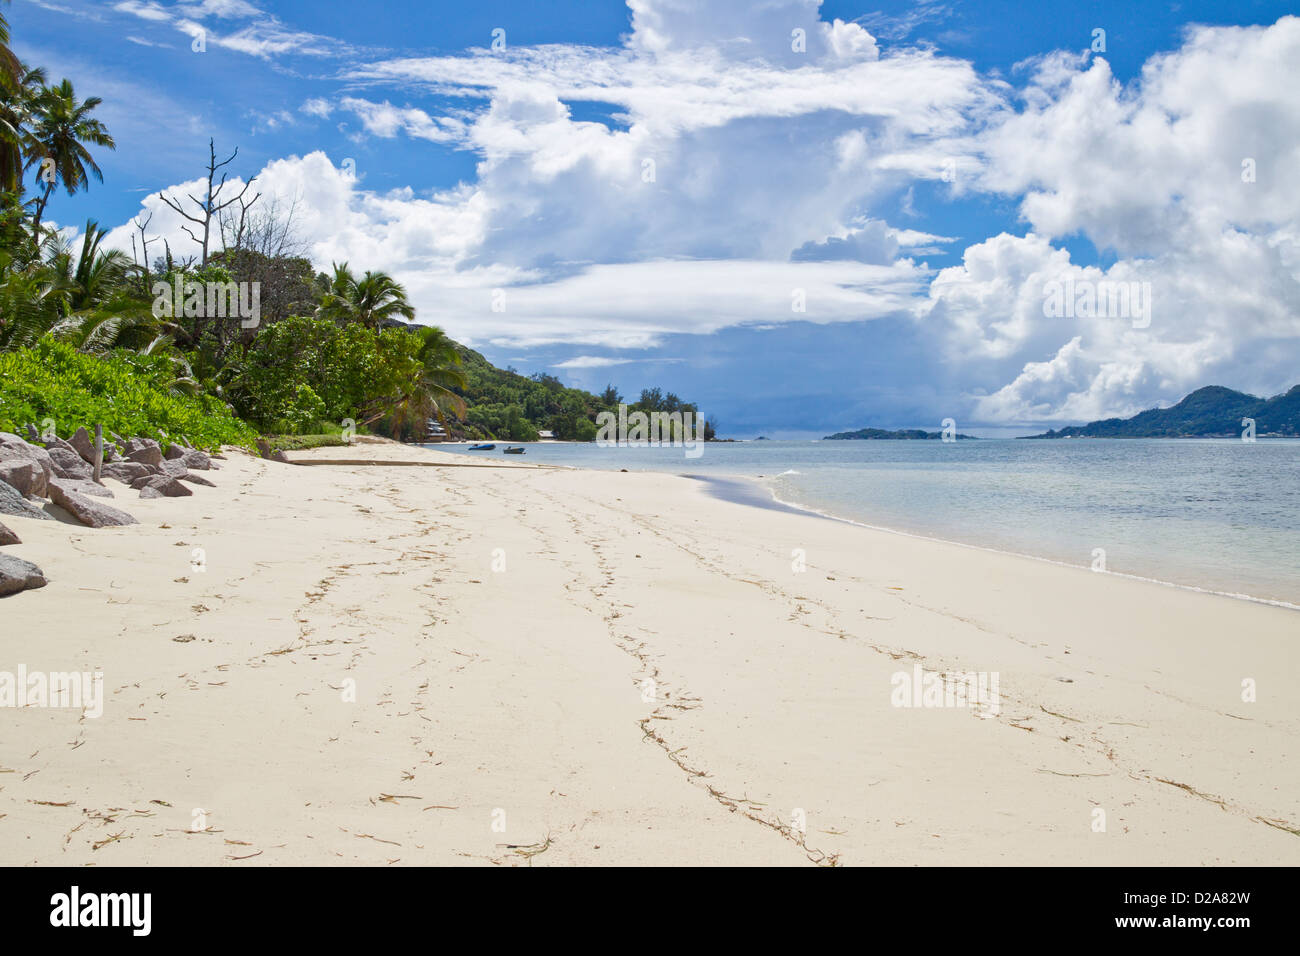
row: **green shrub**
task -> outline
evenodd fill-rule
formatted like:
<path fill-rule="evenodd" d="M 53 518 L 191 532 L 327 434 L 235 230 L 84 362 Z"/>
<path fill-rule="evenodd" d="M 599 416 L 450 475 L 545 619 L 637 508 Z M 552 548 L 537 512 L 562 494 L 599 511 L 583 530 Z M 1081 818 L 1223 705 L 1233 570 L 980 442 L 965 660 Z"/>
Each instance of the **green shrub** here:
<path fill-rule="evenodd" d="M 24 424 L 33 423 L 40 427 L 48 419 L 53 420 L 56 433 L 65 439 L 81 425 L 91 429 L 97 424 L 123 437 L 151 437 L 167 445 L 169 437 L 183 438 L 196 447 L 214 450 L 225 444 L 253 448 L 257 434 L 247 423 L 237 418 L 226 404 L 211 395 L 190 395 L 174 389 L 177 367 L 165 356 L 120 352 L 101 357 L 78 352 L 68 344 L 42 338 L 34 347 L 0 354 L 0 431 L 18 432 Z"/>
<path fill-rule="evenodd" d="M 349 443 L 340 432 L 332 434 L 308 434 L 286 435 L 277 436 L 268 440 L 271 450 L 290 451 L 302 450 L 322 447 L 347 447 Z"/>
<path fill-rule="evenodd" d="M 410 391 L 419 367 L 414 357 L 419 342 L 406 330 L 387 330 L 379 334 L 358 324 L 339 326 L 329 319 L 294 316 L 262 328 L 244 359 L 227 367 L 224 374 L 232 402 L 248 421 L 274 432 L 303 433 L 312 430 L 315 422 L 367 421 L 378 417 Z"/>
<path fill-rule="evenodd" d="M 290 393 L 286 404 L 279 408 L 279 416 L 272 421 L 274 431 L 286 434 L 300 434 L 319 429 L 319 423 L 327 410 L 325 404 L 311 387 L 304 383 L 300 383 Z"/>

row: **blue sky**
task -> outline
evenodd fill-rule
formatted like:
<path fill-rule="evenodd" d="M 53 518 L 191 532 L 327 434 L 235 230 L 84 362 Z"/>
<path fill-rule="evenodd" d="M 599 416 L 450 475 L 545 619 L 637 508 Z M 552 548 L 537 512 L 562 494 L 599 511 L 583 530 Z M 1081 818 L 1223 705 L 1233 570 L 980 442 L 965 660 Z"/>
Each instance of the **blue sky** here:
<path fill-rule="evenodd" d="M 552 373 L 581 388 L 662 386 L 700 403 L 728 435 L 804 436 L 857 426 L 936 428 L 948 416 L 972 434 L 1018 434 L 1167 403 L 1211 382 L 1269 395 L 1296 383 L 1300 254 L 1295 175 L 1300 166 L 1300 24 L 1282 3 L 1099 4 L 748 2 L 307 3 L 242 0 L 18 0 L 8 13 L 16 52 L 105 101 L 100 111 L 119 148 L 100 157 L 105 183 L 53 203 L 49 215 L 71 228 L 93 216 L 124 246 L 141 204 L 156 211 L 152 226 L 181 252 L 187 243 L 156 195 L 198 177 L 208 138 L 269 196 L 298 203 L 298 226 L 318 268 L 337 260 L 393 272 L 410 288 L 422 321 L 437 322 L 500 365 Z M 1061 277 L 1150 284 L 1151 322 L 1044 317 L 1043 288 Z M 1248 157 L 1257 176 L 1245 184 L 1238 170 Z M 1105 30 L 1105 51 L 1092 51 L 1095 29 Z"/>

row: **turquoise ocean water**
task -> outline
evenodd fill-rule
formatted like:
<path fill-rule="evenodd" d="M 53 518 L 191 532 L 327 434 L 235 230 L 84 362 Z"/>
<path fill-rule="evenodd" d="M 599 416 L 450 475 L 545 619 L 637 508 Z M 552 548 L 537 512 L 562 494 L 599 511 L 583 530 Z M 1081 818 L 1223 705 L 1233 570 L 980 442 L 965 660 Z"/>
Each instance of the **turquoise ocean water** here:
<path fill-rule="evenodd" d="M 1092 566 L 1094 549 L 1104 549 L 1107 570 L 1176 584 L 1300 606 L 1300 440 L 1137 440 L 819 441 L 765 441 L 707 444 L 700 458 L 686 458 L 682 447 L 598 447 L 593 444 L 529 443 L 522 461 L 606 469 L 653 470 L 713 479 L 736 477 L 754 479 L 779 501 L 859 523 L 1087 567 Z M 468 452 L 462 444 L 433 446 L 479 458 L 501 459 L 502 442 L 494 452 Z M 735 497 L 736 484 L 716 480 L 712 486 L 723 496 Z"/>

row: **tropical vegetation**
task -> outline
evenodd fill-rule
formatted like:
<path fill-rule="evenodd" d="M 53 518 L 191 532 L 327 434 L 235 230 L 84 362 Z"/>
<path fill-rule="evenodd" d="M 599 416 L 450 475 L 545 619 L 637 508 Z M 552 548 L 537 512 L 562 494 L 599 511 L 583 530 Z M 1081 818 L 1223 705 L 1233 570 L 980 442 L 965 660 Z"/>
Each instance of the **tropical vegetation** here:
<path fill-rule="evenodd" d="M 420 442 L 436 419 L 452 437 L 531 441 L 544 431 L 568 440 L 594 440 L 597 413 L 615 410 L 623 399 L 611 385 L 600 395 L 566 387 L 556 377 L 498 369 L 436 328 L 420 325 L 405 288 L 388 273 L 335 262 L 328 274 L 315 272 L 295 221 L 295 205 L 260 195 L 255 179 L 228 179 L 239 150 L 219 161 L 215 142 L 207 143 L 206 194 L 157 197 L 181 216 L 193 247 L 173 249 L 168 239 L 151 233 L 149 214 L 131 223 L 130 253 L 107 246 L 108 232 L 92 219 L 78 229 L 54 226 L 59 194 L 73 195 L 103 181 L 102 157 L 117 144 L 98 115 L 101 99 L 81 96 L 66 78 L 54 84 L 42 69 L 22 63 L 10 50 L 8 25 L 0 14 L 0 431 L 52 420 L 59 435 L 96 422 L 123 436 L 181 437 L 201 447 L 253 443 L 259 435 L 321 436 L 321 444 L 351 428 Z M 212 308 L 213 290 L 259 290 L 257 314 L 252 317 Z M 647 388 L 631 407 L 647 411 L 696 411 L 673 394 Z"/>

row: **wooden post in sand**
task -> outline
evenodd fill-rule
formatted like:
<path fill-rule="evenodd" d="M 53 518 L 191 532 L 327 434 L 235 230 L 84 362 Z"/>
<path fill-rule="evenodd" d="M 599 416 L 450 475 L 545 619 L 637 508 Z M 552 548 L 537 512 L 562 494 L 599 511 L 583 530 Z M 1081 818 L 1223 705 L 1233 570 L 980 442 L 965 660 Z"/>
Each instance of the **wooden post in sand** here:
<path fill-rule="evenodd" d="M 98 423 L 95 427 L 95 457 L 93 475 L 93 480 L 98 484 L 101 480 L 101 475 L 103 460 L 104 445 L 103 438 L 103 425 Z"/>

